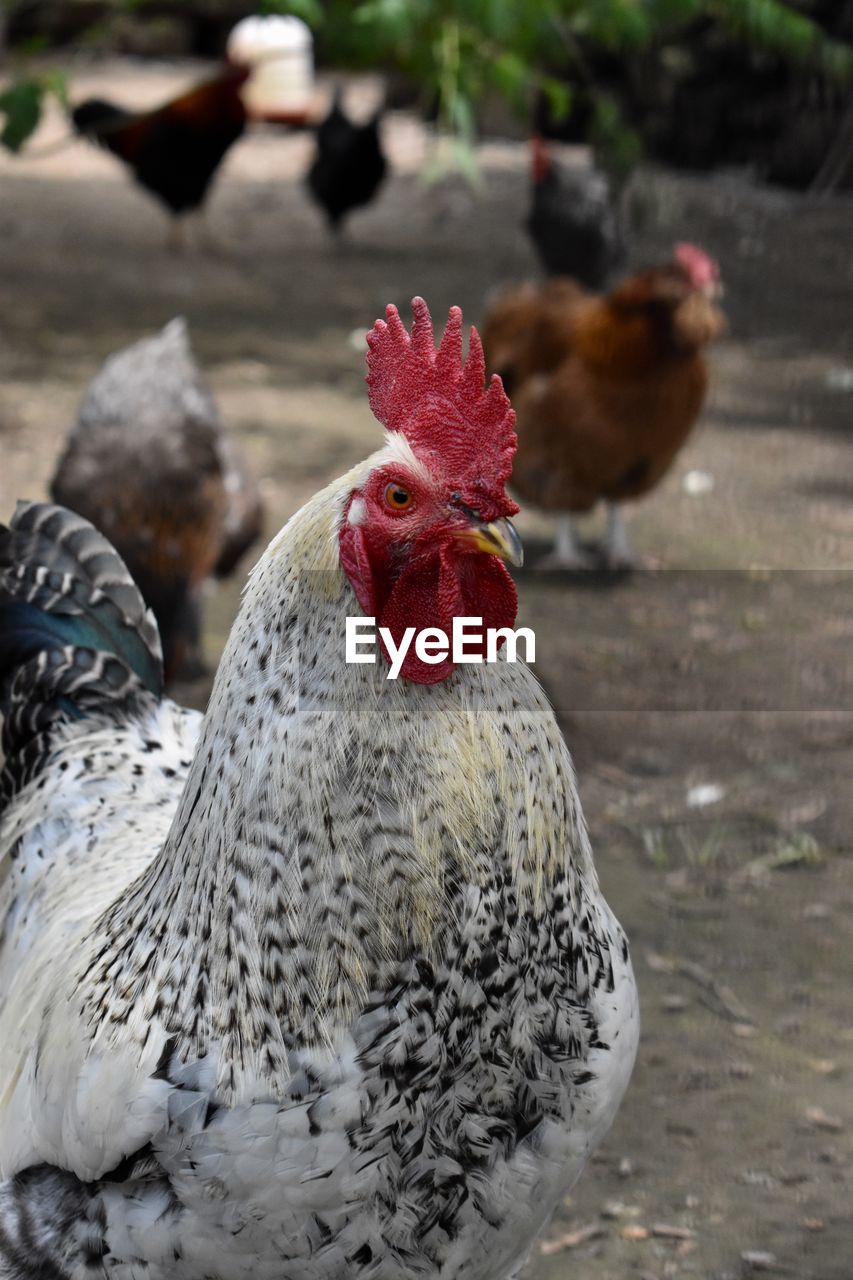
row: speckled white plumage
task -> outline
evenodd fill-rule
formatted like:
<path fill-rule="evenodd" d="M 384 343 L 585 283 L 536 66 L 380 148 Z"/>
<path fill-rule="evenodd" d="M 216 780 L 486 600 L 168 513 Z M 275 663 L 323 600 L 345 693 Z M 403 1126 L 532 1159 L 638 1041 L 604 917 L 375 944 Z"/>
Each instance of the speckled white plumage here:
<path fill-rule="evenodd" d="M 72 1046 L 80 1033 L 74 1009 L 61 986 L 76 967 L 86 967 L 87 937 L 94 939 L 93 925 L 159 851 L 168 833 L 178 790 L 186 777 L 201 717 L 167 702 L 150 705 L 142 717 L 123 724 L 78 721 L 57 732 L 50 765 L 21 792 L 2 818 L 2 877 L 0 881 L 0 1095 L 0 1171 L 7 1174 L 46 1158 L 74 1168 L 78 1143 L 94 1141 L 104 1157 L 83 1159 L 75 1169 L 81 1177 L 93 1176 L 99 1164 L 120 1158 L 125 1143 L 123 1115 L 118 1127 L 104 1119 L 93 1125 L 80 1118 L 88 1136 L 77 1139 L 66 1114 L 55 1136 L 48 1136 L 45 1107 L 53 1112 L 55 1095 L 78 1090 L 65 1076 L 74 1058 Z M 34 1080 L 36 1054 L 45 1037 L 58 1046 L 54 1064 L 62 1082 L 50 1093 Z M 100 1107 L 104 1097 L 92 1079 L 83 1089 L 84 1117 L 87 1095 Z"/>
<path fill-rule="evenodd" d="M 0 872 L 0 1170 L 0 1279 L 35 1277 L 22 1261 L 23 1222 L 52 1211 L 55 1229 L 42 1250 L 60 1277 L 165 1280 L 463 1276 L 493 1280 L 512 1274 L 612 1120 L 632 1068 L 637 1036 L 636 994 L 624 937 L 599 893 L 567 751 L 546 698 L 524 664 L 462 667 L 436 687 L 386 681 L 383 667 L 344 665 L 344 617 L 359 610 L 338 562 L 336 533 L 347 500 L 383 452 L 313 499 L 276 538 L 253 575 L 220 668 L 204 724 L 168 703 L 149 704 L 121 722 L 76 721 L 57 732 L 48 761 L 3 814 Z"/>

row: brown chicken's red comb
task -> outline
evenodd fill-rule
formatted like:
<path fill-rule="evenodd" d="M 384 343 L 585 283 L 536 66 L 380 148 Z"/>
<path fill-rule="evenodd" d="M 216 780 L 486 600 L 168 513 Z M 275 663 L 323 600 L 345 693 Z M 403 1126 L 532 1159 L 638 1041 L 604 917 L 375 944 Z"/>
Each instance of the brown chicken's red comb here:
<path fill-rule="evenodd" d="M 487 482 L 503 485 L 510 474 L 517 442 L 514 430 L 515 415 L 498 376 L 494 374 L 485 390 L 485 363 L 481 341 L 475 328 L 471 327 L 468 361 L 462 359 L 462 309 L 452 306 L 440 346 L 436 349 L 431 317 L 426 302 L 418 296 L 411 302 L 414 321 L 410 337 L 394 305 L 386 307 L 387 321 L 378 320 L 368 335 L 367 376 L 370 407 L 377 418 L 389 431 L 401 432 L 416 452 L 426 451 L 442 459 L 447 469 L 463 477 L 478 471 Z"/>
<path fill-rule="evenodd" d="M 701 289 L 719 280 L 720 272 L 718 264 L 703 250 L 690 242 L 679 242 L 674 247 L 674 259 L 687 275 L 692 286 L 697 289 Z"/>

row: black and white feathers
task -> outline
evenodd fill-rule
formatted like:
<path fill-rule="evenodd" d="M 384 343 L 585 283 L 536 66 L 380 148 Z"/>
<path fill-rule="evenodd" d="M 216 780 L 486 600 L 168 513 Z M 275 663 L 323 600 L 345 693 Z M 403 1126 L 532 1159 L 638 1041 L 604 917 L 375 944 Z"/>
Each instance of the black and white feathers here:
<path fill-rule="evenodd" d="M 94 1273 L 115 1280 L 369 1280 L 497 1280 L 512 1275 L 612 1120 L 631 1072 L 637 1041 L 636 995 L 625 938 L 599 891 L 567 750 L 545 696 L 524 664 L 462 667 L 447 681 L 430 688 L 386 680 L 382 666 L 344 664 L 344 619 L 356 603 L 339 565 L 336 535 L 349 497 L 375 465 L 387 465 L 390 446 L 315 497 L 274 540 L 252 575 L 203 723 L 143 686 L 135 703 L 70 704 L 48 724 L 39 755 L 0 818 L 0 1279 L 88 1280 Z M 20 550 L 25 574 L 37 580 L 52 562 L 50 535 L 68 550 L 64 516 L 34 508 L 44 538 Z M 91 626 L 118 570 L 107 567 L 81 595 L 76 584 L 88 563 L 81 543 L 79 568 L 67 565 L 60 598 L 81 599 Z M 15 654 L 8 654 L 4 676 L 15 684 Z"/>
<path fill-rule="evenodd" d="M 5 770 L 0 775 L 0 794 L 10 794 L 37 772 L 47 752 L 52 729 L 57 722 L 105 709 L 111 714 L 127 710 L 147 694 L 158 699 L 162 688 L 162 653 L 156 625 L 128 571 L 111 546 L 87 521 L 61 508 L 21 502 L 8 528 L 0 526 L 0 709 Z"/>

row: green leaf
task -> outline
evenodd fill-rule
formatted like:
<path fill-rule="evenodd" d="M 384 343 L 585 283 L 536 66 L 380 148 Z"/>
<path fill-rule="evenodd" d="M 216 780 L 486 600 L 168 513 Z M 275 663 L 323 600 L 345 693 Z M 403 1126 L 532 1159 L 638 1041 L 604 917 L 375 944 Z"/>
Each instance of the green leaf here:
<path fill-rule="evenodd" d="M 675 25 L 683 25 L 692 21 L 700 15 L 703 8 L 702 0 L 647 0 L 647 12 L 650 25 L 653 30 L 660 31 Z"/>
<path fill-rule="evenodd" d="M 15 55 L 18 60 L 24 60 L 29 58 L 36 57 L 45 51 L 48 45 L 48 40 L 46 36 L 39 34 L 35 34 L 15 44 Z"/>
<path fill-rule="evenodd" d="M 450 112 L 450 121 L 459 138 L 467 142 L 473 139 L 476 131 L 473 108 L 469 99 L 462 94 L 457 94 L 452 101 Z"/>
<path fill-rule="evenodd" d="M 573 30 L 605 48 L 616 50 L 644 44 L 650 37 L 651 27 L 646 6 L 637 0 L 598 0 L 598 3 L 584 3 L 577 6 L 572 20 Z"/>
<path fill-rule="evenodd" d="M 479 185 L 481 177 L 474 148 L 472 144 L 463 138 L 455 140 L 452 153 L 456 168 L 473 186 Z"/>
<path fill-rule="evenodd" d="M 564 118 L 571 105 L 569 83 L 580 83 L 593 97 L 604 87 L 595 80 L 604 61 L 595 54 L 604 48 L 613 59 L 630 58 L 639 50 L 651 75 L 664 58 L 693 47 L 698 23 L 712 38 L 755 48 L 767 48 L 791 63 L 805 65 L 840 83 L 853 78 L 853 47 L 841 39 L 832 40 L 810 14 L 827 13 L 832 7 L 812 0 L 292 0 L 267 0 L 267 4 L 304 15 L 306 4 L 325 15 L 321 41 L 322 58 L 338 65 L 354 67 L 394 66 L 421 88 L 424 103 L 437 104 L 441 127 L 469 143 L 473 136 L 472 115 L 485 93 L 495 89 L 517 109 L 528 107 L 530 86 L 539 87 L 548 99 L 553 117 Z M 629 168 L 638 151 L 637 135 L 607 107 L 601 107 L 595 126 L 601 149 L 614 157 L 615 169 Z"/>
<path fill-rule="evenodd" d="M 37 127 L 41 117 L 43 90 L 41 84 L 36 79 L 15 82 L 0 94 L 0 116 L 6 116 L 0 136 L 0 143 L 13 152 L 18 152 Z"/>
<path fill-rule="evenodd" d="M 817 23 L 778 0 L 706 0 L 709 10 L 717 15 L 724 26 L 734 35 L 745 43 L 773 50 L 795 63 L 816 65 L 833 78 L 844 80 L 853 75 L 853 49 L 848 45 L 829 38 Z"/>
<path fill-rule="evenodd" d="M 476 152 L 471 142 L 463 138 L 445 135 L 438 138 L 421 171 L 421 178 L 425 185 L 429 186 L 445 179 L 452 174 L 459 174 L 474 187 L 480 186 L 482 179 L 478 166 Z"/>
<path fill-rule="evenodd" d="M 610 94 L 598 93 L 594 99 L 594 112 L 589 139 L 592 145 L 598 162 L 618 187 L 623 183 L 639 161 L 642 154 L 642 144 L 639 136 L 625 121 L 618 102 Z"/>
<path fill-rule="evenodd" d="M 543 76 L 538 79 L 537 83 L 546 96 L 551 117 L 556 122 L 564 121 L 568 116 L 571 108 L 571 90 L 566 83 L 551 76 Z"/>
<path fill-rule="evenodd" d="M 407 26 L 411 17 L 406 0 L 367 0 L 358 5 L 352 13 L 352 20 L 359 23 L 375 25 L 389 35 L 398 36 Z"/>
<path fill-rule="evenodd" d="M 318 0 L 260 0 L 257 11 L 262 14 L 279 14 L 290 15 L 300 18 L 311 28 L 318 28 L 323 25 L 325 18 L 324 12 Z"/>
<path fill-rule="evenodd" d="M 52 69 L 43 73 L 40 77 L 40 83 L 45 94 L 53 94 L 65 111 L 70 111 L 70 102 L 68 90 L 68 80 L 66 74 L 57 69 Z"/>
<path fill-rule="evenodd" d="M 506 51 L 499 55 L 492 63 L 492 70 L 495 81 L 507 94 L 514 94 L 528 82 L 530 67 L 514 52 Z"/>

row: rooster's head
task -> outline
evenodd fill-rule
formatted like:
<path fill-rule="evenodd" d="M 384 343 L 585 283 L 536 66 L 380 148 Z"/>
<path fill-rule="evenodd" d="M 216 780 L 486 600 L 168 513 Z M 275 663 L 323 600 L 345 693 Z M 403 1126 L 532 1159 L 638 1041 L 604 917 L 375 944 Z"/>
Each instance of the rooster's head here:
<path fill-rule="evenodd" d="M 505 491 L 516 446 L 513 411 L 497 375 L 484 390 L 485 366 L 479 335 L 472 328 L 467 361 L 462 358 L 462 311 L 452 307 L 441 345 L 436 349 L 430 313 L 422 298 L 413 299 L 414 322 L 410 336 L 394 306 L 387 307 L 387 320 L 378 320 L 368 337 L 368 384 L 371 409 L 389 433 L 388 442 L 348 498 L 339 535 L 341 563 L 362 609 L 399 640 L 407 627 L 438 628 L 450 635 L 454 617 L 480 617 L 484 628 L 513 626 L 518 605 L 515 587 L 503 561 L 521 564 L 521 544 L 509 517 L 519 509 Z M 415 683 L 432 684 L 448 677 L 454 666 L 450 659 L 428 666 L 410 649 L 400 673 Z"/>

